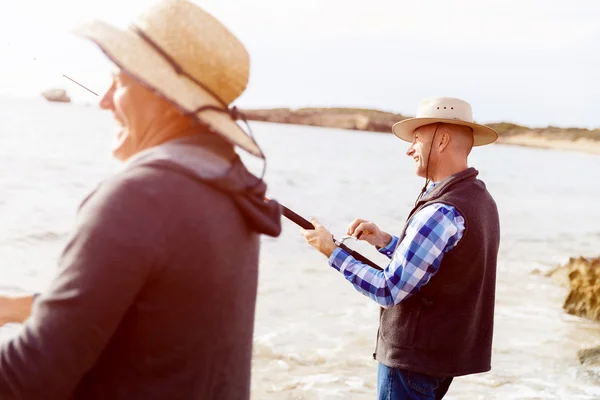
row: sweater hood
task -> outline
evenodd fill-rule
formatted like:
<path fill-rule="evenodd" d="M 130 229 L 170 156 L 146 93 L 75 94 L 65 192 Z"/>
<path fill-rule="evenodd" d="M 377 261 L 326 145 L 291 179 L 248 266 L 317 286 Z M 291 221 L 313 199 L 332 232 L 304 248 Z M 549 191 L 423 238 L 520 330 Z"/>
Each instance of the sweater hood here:
<path fill-rule="evenodd" d="M 206 134 L 200 134 L 170 141 L 155 147 L 143 151 L 126 161 L 125 168 L 131 168 L 143 165 L 172 170 L 187 176 L 201 184 L 207 184 L 231 195 L 249 225 L 255 232 L 274 237 L 280 236 L 281 230 L 281 222 L 282 208 L 276 201 L 264 199 L 267 187 L 265 182 L 250 173 L 232 147 L 214 135 Z"/>

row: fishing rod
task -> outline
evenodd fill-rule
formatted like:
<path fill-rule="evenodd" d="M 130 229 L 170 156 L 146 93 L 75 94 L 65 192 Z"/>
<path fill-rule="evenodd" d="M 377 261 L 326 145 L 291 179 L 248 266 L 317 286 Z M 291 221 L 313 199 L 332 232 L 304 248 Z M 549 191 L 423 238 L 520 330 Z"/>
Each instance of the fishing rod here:
<path fill-rule="evenodd" d="M 343 244 L 344 238 L 341 241 L 334 238 L 333 239 L 336 246 L 344 250 L 354 258 L 362 263 L 370 266 L 378 270 L 383 270 L 380 266 L 358 252 L 351 249 Z M 282 214 L 287 218 L 301 227 L 307 230 L 314 230 L 315 228 L 309 221 L 280 203 L 278 203 L 282 206 L 283 210 Z M 64 74 L 62 75 L 64 77 L 85 89 L 98 97 L 98 94 L 80 83 Z M 265 197 L 266 202 L 270 200 Z"/>
<path fill-rule="evenodd" d="M 301 216 L 285 206 L 279 203 L 282 207 L 283 210 L 282 215 L 304 229 L 309 230 L 314 230 L 315 228 L 310 222 Z M 334 242 L 338 247 L 342 249 L 348 253 L 354 258 L 362 263 L 370 266 L 378 270 L 384 270 L 378 265 L 369 259 L 358 252 L 351 249 L 343 244 L 343 240 L 341 241 L 334 238 Z M 268 201 L 270 199 L 264 198 Z"/>

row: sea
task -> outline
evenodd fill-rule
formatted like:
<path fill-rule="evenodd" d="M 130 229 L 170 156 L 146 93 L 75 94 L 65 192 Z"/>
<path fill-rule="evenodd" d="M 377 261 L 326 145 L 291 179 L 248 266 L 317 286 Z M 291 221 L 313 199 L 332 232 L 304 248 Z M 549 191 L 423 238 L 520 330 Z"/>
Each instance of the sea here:
<path fill-rule="evenodd" d="M 600 156 L 566 151 L 529 148 L 496 144 L 474 148 L 469 158 L 498 204 L 501 222 L 501 240 L 498 267 L 492 371 L 454 379 L 446 399 L 600 399 L 600 386 L 578 361 L 577 350 L 600 345 L 600 325 L 565 313 L 561 307 L 569 290 L 546 277 L 543 273 L 573 257 L 600 256 Z M 283 231 L 279 238 L 262 238 L 259 285 L 252 366 L 252 399 L 376 399 L 376 362 L 372 358 L 376 338 L 379 307 L 357 291 L 337 271 L 328 266 L 326 258 L 308 245 L 295 224 L 283 219 Z M 115 128 L 111 115 L 94 105 L 49 103 L 42 99 L 0 98 L 0 294 L 15 294 L 43 290 L 52 279 L 60 253 L 73 226 L 76 209 L 88 192 L 121 167 L 109 154 Z M 392 135 L 313 127 L 251 122 L 250 126 L 267 157 L 265 178 L 269 186 L 267 195 L 306 217 L 314 217 L 340 238 L 354 217 L 372 220 L 389 233 L 399 232 L 424 182 L 414 174 L 414 162 L 405 155 L 408 145 Z M 347 242 L 350 246 L 384 266 L 387 260 L 364 242 Z M 243 159 L 254 173 L 260 174 L 264 164 L 242 152 Z M 0 327 L 0 340 L 5 340 L 20 329 L 19 323 Z"/>

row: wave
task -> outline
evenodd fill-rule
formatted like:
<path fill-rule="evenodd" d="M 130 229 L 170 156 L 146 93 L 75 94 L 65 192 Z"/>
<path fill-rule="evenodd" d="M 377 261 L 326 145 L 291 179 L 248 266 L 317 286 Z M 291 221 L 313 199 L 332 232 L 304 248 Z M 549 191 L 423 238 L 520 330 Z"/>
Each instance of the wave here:
<path fill-rule="evenodd" d="M 34 242 L 52 242 L 62 240 L 67 237 L 68 233 L 60 232 L 47 231 L 45 232 L 37 232 L 25 235 L 25 236 L 13 239 L 13 241 L 20 242 L 25 242 L 29 243 Z"/>

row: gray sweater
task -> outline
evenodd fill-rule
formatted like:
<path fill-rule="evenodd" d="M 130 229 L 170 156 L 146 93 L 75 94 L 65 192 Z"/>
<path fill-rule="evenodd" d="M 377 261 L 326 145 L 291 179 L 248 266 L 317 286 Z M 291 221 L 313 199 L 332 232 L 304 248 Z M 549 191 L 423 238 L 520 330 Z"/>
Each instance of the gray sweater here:
<path fill-rule="evenodd" d="M 146 151 L 127 163 L 123 170 L 100 185 L 81 205 L 74 230 L 60 259 L 58 273 L 48 289 L 35 303 L 30 317 L 16 336 L 0 344 L 0 399 L 237 399 L 249 399 L 251 356 L 259 254 L 259 233 L 277 237 L 280 232 L 280 205 L 264 201 L 265 185 L 261 182 L 250 194 L 243 189 L 257 181 L 245 168 L 231 147 L 212 135 L 204 134 L 174 142 Z"/>

